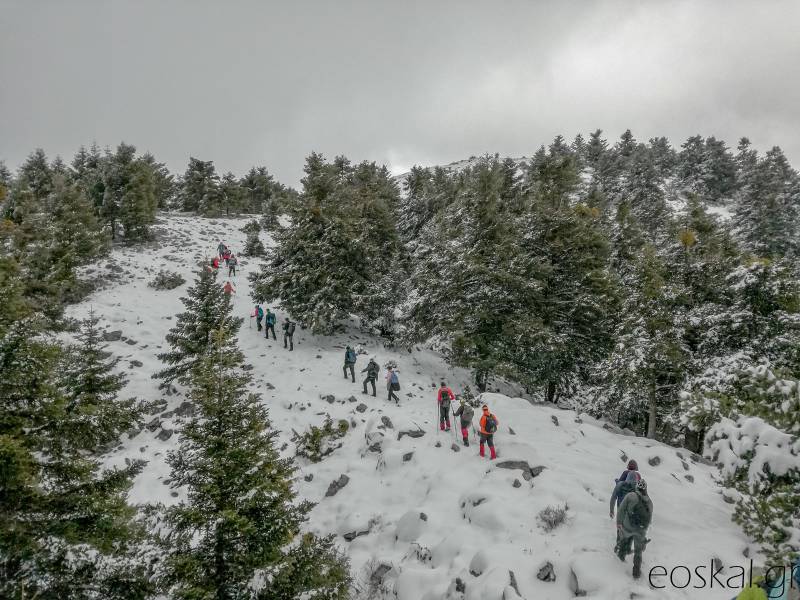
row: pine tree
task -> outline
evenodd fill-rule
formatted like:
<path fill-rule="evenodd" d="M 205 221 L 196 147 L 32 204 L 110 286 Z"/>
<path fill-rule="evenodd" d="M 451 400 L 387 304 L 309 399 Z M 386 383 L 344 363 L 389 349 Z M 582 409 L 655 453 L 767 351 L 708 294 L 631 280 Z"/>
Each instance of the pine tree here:
<path fill-rule="evenodd" d="M 141 240 L 150 238 L 150 225 L 154 224 L 158 203 L 156 192 L 154 173 L 151 166 L 138 158 L 129 167 L 129 178 L 122 195 L 119 210 L 119 220 L 122 227 L 127 241 Z"/>
<path fill-rule="evenodd" d="M 254 257 L 261 256 L 265 253 L 265 248 L 259 237 L 259 233 L 256 231 L 250 231 L 247 235 L 246 241 L 243 252 L 245 256 L 250 256 Z"/>
<path fill-rule="evenodd" d="M 152 377 L 163 379 L 166 385 L 175 380 L 184 383 L 194 367 L 207 351 L 211 340 L 211 334 L 220 328 L 222 323 L 226 323 L 225 332 L 229 335 L 230 351 L 234 352 L 233 344 L 243 319 L 231 317 L 232 307 L 230 297 L 223 292 L 222 287 L 217 280 L 217 271 L 203 265 L 194 284 L 188 291 L 188 296 L 181 299 L 187 310 L 178 315 L 176 324 L 165 337 L 173 350 L 158 355 L 159 359 L 167 364 L 167 367 Z"/>
<path fill-rule="evenodd" d="M 163 210 L 170 208 L 174 199 L 176 187 L 174 177 L 169 171 L 164 163 L 158 163 L 151 153 L 146 153 L 141 156 L 140 161 L 150 168 L 153 178 L 154 191 L 156 198 L 157 208 Z"/>
<path fill-rule="evenodd" d="M 310 534 L 301 535 L 299 530 L 312 506 L 309 502 L 297 503 L 292 484 L 294 469 L 290 459 L 281 459 L 275 445 L 277 435 L 258 396 L 246 391 L 251 377 L 242 369 L 240 354 L 229 351 L 229 340 L 236 328 L 226 331 L 227 322 L 222 322 L 207 350 L 192 371 L 190 399 L 197 405 L 197 413 L 184 427 L 179 449 L 168 455 L 172 484 L 188 489 L 188 500 L 166 510 L 165 521 L 168 531 L 162 542 L 167 557 L 164 562 L 163 582 L 171 598 L 192 598 L 287 600 L 331 600 L 347 598 L 350 581 L 347 562 L 335 549 L 331 538 L 318 539 Z"/>
<path fill-rule="evenodd" d="M 243 193 L 243 209 L 250 213 L 263 213 L 265 225 L 272 229 L 277 223 L 278 209 L 276 197 L 279 193 L 279 185 L 274 180 L 265 167 L 253 167 L 240 181 L 241 188 Z"/>
<path fill-rule="evenodd" d="M 182 210 L 207 214 L 219 209 L 219 179 L 212 161 L 202 161 L 191 156 L 187 169 L 183 177 L 179 194 L 179 202 Z"/>
<path fill-rule="evenodd" d="M 219 187 L 219 192 L 220 206 L 214 211 L 204 213 L 209 214 L 215 213 L 219 214 L 223 212 L 226 216 L 242 212 L 244 200 L 243 199 L 243 191 L 237 179 L 231 172 L 227 172 L 222 178 Z"/>
<path fill-rule="evenodd" d="M 129 187 L 132 175 L 132 168 L 135 158 L 135 147 L 121 142 L 114 154 L 107 149 L 103 167 L 103 181 L 104 187 L 102 203 L 100 214 L 109 227 L 112 240 L 116 240 L 119 222 L 126 194 L 130 193 Z"/>
<path fill-rule="evenodd" d="M 37 148 L 34 152 L 30 154 L 24 163 L 20 167 L 17 177 L 17 183 L 20 187 L 29 189 L 33 194 L 34 199 L 39 202 L 45 201 L 51 192 L 53 184 L 53 174 L 48 160 L 45 153 L 41 148 Z"/>
<path fill-rule="evenodd" d="M 99 319 L 91 312 L 89 318 L 84 320 L 77 336 L 79 343 L 68 348 L 62 369 L 61 383 L 66 403 L 65 410 L 70 416 L 69 429 L 62 432 L 65 437 L 69 437 L 74 445 L 94 452 L 117 440 L 121 432 L 128 430 L 141 418 L 146 405 L 133 399 L 121 399 L 117 396 L 127 382 L 125 375 L 115 370 L 120 358 L 108 358 L 98 325 Z"/>
<path fill-rule="evenodd" d="M 39 598 L 55 600 L 65 598 L 109 599 L 146 598 L 153 594 L 146 563 L 137 557 L 142 533 L 133 520 L 134 510 L 125 503 L 125 496 L 132 479 L 143 467 L 137 462 L 124 469 L 101 470 L 98 463 L 86 455 L 86 442 L 71 434 L 77 425 L 76 413 L 67 410 L 69 402 L 61 392 L 57 369 L 63 349 L 43 338 L 38 321 L 27 319 L 15 323 L 0 340 L 0 398 L 0 454 L 2 493 L 0 499 L 0 596 L 7 598 Z"/>

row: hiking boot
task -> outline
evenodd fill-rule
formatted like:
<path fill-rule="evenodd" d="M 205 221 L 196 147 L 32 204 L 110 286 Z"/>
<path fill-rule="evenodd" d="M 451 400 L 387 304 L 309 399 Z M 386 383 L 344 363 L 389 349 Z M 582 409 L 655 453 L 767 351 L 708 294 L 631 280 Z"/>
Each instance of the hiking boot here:
<path fill-rule="evenodd" d="M 635 565 L 633 569 L 632 575 L 634 579 L 639 579 L 641 576 L 641 570 L 639 566 Z"/>
<path fill-rule="evenodd" d="M 463 443 L 465 447 L 469 447 L 469 440 L 466 438 L 464 438 L 463 441 Z"/>

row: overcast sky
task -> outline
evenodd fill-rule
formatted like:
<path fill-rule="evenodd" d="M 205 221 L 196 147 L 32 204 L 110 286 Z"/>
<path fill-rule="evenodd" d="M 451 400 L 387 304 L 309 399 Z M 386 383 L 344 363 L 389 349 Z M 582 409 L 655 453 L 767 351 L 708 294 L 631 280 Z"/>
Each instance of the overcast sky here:
<path fill-rule="evenodd" d="M 692 134 L 715 135 L 733 146 L 745 134 L 761 150 L 780 144 L 796 167 L 800 159 L 800 1 L 537 1 L 337 0 L 304 1 L 98 0 L 0 0 L 0 159 L 14 169 L 35 146 L 70 159 L 81 144 L 116 145 L 121 139 L 153 154 L 173 170 L 183 172 L 189 156 L 215 161 L 218 170 L 241 174 L 254 164 L 263 164 L 283 182 L 297 185 L 305 156 L 312 151 L 384 162 L 398 172 L 414 164 L 440 164 L 487 152 L 528 156 L 559 133 L 569 137 L 601 128 L 614 140 L 628 127 L 639 140 L 665 135 L 677 146 Z"/>

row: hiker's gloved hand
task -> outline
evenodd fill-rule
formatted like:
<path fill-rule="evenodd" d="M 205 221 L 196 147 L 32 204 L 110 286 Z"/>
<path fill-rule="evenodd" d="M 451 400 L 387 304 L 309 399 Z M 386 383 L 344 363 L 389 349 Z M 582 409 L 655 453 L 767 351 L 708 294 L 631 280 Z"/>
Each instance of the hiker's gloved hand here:
<path fill-rule="evenodd" d="M 609 514 L 610 518 L 614 519 L 614 511 L 612 510 L 610 510 Z"/>

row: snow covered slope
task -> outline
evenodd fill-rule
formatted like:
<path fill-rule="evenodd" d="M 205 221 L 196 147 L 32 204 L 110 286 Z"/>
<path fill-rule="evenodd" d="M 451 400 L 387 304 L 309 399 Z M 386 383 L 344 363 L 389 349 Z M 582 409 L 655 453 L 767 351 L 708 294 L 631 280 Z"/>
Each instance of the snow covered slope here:
<path fill-rule="evenodd" d="M 378 597 L 380 587 L 394 592 L 400 600 L 463 598 L 472 600 L 517 598 L 510 572 L 522 598 L 559 600 L 574 597 L 576 585 L 589 598 L 616 600 L 627 598 L 731 598 L 732 590 L 679 590 L 670 586 L 668 576 L 653 581 L 666 589 L 651 590 L 646 576 L 652 566 L 707 565 L 715 555 L 724 565 L 747 564 L 741 553 L 747 543 L 730 519 L 731 510 L 712 479 L 715 469 L 694 459 L 689 454 L 650 440 L 619 435 L 588 417 L 497 394 L 483 396 L 500 420 L 497 462 L 479 458 L 474 437 L 469 448 L 454 446 L 455 437 L 435 429 L 435 388 L 443 377 L 458 392 L 468 380 L 468 372 L 450 368 L 437 354 L 421 348 L 403 354 L 385 350 L 379 339 L 361 333 L 354 323 L 345 334 L 325 338 L 297 329 L 294 353 L 283 350 L 282 342 L 267 341 L 246 323 L 252 310 L 247 274 L 258 267 L 253 260 L 242 257 L 236 283 L 235 311 L 245 318 L 239 343 L 253 369 L 254 386 L 270 409 L 271 418 L 287 443 L 285 453 L 294 454 L 290 431 L 321 424 L 325 414 L 354 422 L 341 447 L 319 464 L 299 463 L 297 486 L 301 495 L 317 503 L 308 526 L 319 533 L 334 532 L 350 556 L 365 597 Z M 143 399 L 163 397 L 151 375 L 160 367 L 156 355 L 165 347 L 164 336 L 183 307 L 179 299 L 193 280 L 197 261 L 212 254 L 221 239 L 238 252 L 244 245 L 243 219 L 209 220 L 169 214 L 158 224 L 159 242 L 148 247 L 116 250 L 109 261 L 116 280 L 71 311 L 71 316 L 84 317 L 92 308 L 110 331 L 122 331 L 120 339 L 109 343 L 131 378 L 125 392 Z M 165 406 L 141 432 L 125 436 L 107 458 L 109 465 L 136 458 L 150 461 L 131 491 L 132 502 L 177 502 L 183 493 L 169 487 L 165 453 L 177 445 L 181 414 L 189 409 L 181 389 L 163 398 Z M 607 509 L 613 481 L 625 467 L 626 456 L 637 459 L 653 498 L 654 514 L 641 582 L 630 579 L 631 559 L 624 565 L 612 554 L 615 530 Z M 348 342 L 362 351 L 356 369 L 364 368 L 370 355 L 383 365 L 391 359 L 399 365 L 401 406 L 387 404 L 385 387 L 379 385 L 377 398 L 366 396 L 342 374 L 344 347 Z M 146 285 L 163 266 L 181 272 L 188 282 L 174 291 L 156 291 Z M 567 521 L 548 534 L 536 518 L 543 508 L 567 505 Z M 536 574 L 548 560 L 553 566 L 555 582 L 540 581 Z M 350 480 L 332 496 L 325 495 L 342 474 Z M 532 469 L 502 468 L 504 461 L 524 461 Z M 674 582 L 682 586 L 687 576 L 680 570 Z M 421 438 L 399 434 L 421 429 Z"/>

